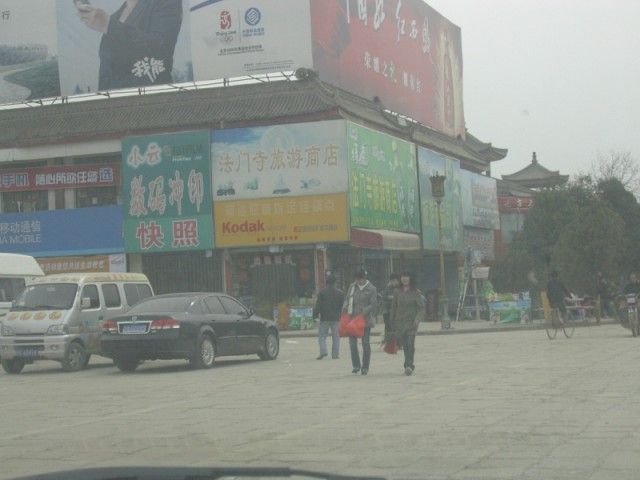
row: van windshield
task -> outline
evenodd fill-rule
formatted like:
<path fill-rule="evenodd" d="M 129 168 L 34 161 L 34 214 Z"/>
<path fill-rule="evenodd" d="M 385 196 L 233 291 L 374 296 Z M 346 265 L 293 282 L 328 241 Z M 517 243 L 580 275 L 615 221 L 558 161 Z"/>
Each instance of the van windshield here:
<path fill-rule="evenodd" d="M 70 309 L 74 302 L 78 287 L 77 284 L 69 283 L 55 283 L 53 284 L 45 284 L 31 285 L 26 287 L 16 300 L 12 310 L 40 310 L 63 309 Z"/>

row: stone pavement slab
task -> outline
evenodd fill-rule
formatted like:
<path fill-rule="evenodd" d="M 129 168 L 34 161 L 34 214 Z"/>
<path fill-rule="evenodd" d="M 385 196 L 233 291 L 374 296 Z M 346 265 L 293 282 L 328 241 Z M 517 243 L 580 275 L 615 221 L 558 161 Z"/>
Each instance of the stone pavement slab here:
<path fill-rule="evenodd" d="M 573 338 L 549 341 L 541 330 L 499 332 L 485 335 L 425 335 L 416 340 L 416 375 L 407 378 L 402 371 L 402 354 L 390 357 L 374 345 L 370 376 L 351 375 L 347 341 L 341 341 L 341 359 L 316 361 L 317 345 L 315 338 L 282 338 L 280 358 L 270 363 L 251 357 L 220 359 L 212 370 L 191 371 L 184 362 L 145 362 L 135 374 L 121 374 L 106 359 L 94 359 L 88 370 L 69 375 L 61 372 L 57 364 L 45 362 L 26 367 L 22 376 L 0 375 L 0 403 L 3 409 L 0 443 L 0 478 L 62 469 L 120 465 L 255 466 L 285 466 L 326 470 L 336 473 L 380 475 L 397 479 L 504 479 L 573 479 L 638 478 L 640 455 L 640 379 L 637 373 L 640 342 L 617 324 L 577 329 Z"/>

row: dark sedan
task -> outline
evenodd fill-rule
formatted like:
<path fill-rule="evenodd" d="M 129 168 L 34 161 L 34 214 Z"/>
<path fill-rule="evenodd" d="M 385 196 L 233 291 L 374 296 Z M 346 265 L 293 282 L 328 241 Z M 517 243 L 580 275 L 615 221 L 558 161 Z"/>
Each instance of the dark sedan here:
<path fill-rule="evenodd" d="M 112 359 L 120 371 L 133 372 L 142 360 L 171 359 L 187 359 L 193 368 L 208 368 L 212 366 L 216 357 L 257 354 L 262 360 L 274 360 L 279 352 L 279 335 L 276 325 L 273 321 L 256 316 L 253 311 L 228 295 L 216 293 L 182 293 L 150 297 L 137 304 L 125 314 L 108 320 L 103 324 L 103 333 L 101 337 L 101 354 Z"/>

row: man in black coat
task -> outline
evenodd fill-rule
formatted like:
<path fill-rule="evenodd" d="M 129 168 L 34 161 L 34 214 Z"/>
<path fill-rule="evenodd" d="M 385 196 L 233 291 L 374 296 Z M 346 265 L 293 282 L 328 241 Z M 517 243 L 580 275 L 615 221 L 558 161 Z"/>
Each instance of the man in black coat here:
<path fill-rule="evenodd" d="M 340 339 L 338 328 L 339 320 L 344 300 L 344 293 L 335 286 L 336 280 L 334 276 L 329 273 L 326 278 L 327 287 L 320 292 L 313 310 L 313 319 L 320 319 L 319 326 L 319 334 L 318 338 L 320 350 L 320 354 L 317 358 L 319 361 L 328 355 L 326 341 L 327 335 L 331 330 L 332 340 L 332 358 L 336 360 L 339 356 Z"/>

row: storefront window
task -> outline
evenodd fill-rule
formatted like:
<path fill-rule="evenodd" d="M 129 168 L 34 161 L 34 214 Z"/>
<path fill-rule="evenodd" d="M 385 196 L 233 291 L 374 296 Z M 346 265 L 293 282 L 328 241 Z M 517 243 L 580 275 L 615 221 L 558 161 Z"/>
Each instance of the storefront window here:
<path fill-rule="evenodd" d="M 2 199 L 3 213 L 24 213 L 48 210 L 48 192 L 44 190 L 42 191 L 28 191 L 6 192 L 2 193 Z"/>
<path fill-rule="evenodd" d="M 96 207 L 100 206 L 115 205 L 118 203 L 118 193 L 116 187 L 102 187 L 100 188 L 79 189 L 75 190 L 76 194 L 76 208 Z"/>
<path fill-rule="evenodd" d="M 244 304 L 253 306 L 257 312 L 270 316 L 277 305 L 283 303 L 295 305 L 304 305 L 311 304 L 316 289 L 315 280 L 314 251 L 293 252 L 279 254 L 249 253 L 232 255 L 233 292 Z"/>

